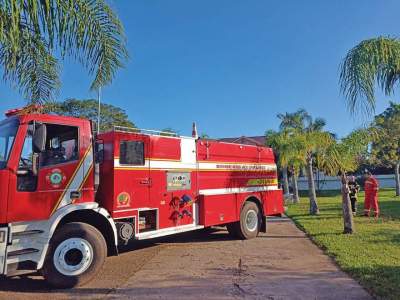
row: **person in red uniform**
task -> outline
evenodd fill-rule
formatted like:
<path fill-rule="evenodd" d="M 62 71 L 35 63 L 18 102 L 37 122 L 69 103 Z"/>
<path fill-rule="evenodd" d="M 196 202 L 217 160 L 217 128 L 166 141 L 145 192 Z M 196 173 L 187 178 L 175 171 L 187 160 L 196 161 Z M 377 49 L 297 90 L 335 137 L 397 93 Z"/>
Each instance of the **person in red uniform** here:
<path fill-rule="evenodd" d="M 378 195 L 379 184 L 376 178 L 368 171 L 367 170 L 365 174 L 366 176 L 366 180 L 364 186 L 365 193 L 364 212 L 364 216 L 370 216 L 370 214 L 371 208 L 374 212 L 374 216 L 377 218 L 379 216 Z"/>

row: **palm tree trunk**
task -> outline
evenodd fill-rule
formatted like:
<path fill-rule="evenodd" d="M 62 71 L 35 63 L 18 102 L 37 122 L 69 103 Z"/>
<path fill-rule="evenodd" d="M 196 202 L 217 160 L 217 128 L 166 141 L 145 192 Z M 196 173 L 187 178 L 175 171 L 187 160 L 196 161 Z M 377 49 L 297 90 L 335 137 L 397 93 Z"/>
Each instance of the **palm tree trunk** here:
<path fill-rule="evenodd" d="M 396 196 L 400 196 L 400 162 L 396 162 L 395 169 L 395 173 L 396 189 Z"/>
<path fill-rule="evenodd" d="M 312 157 L 308 157 L 306 171 L 308 179 L 308 189 L 310 204 L 310 214 L 313 215 L 319 214 L 319 209 L 317 204 L 317 200 L 316 196 L 314 179 L 313 172 L 313 162 Z"/>
<path fill-rule="evenodd" d="M 298 188 L 297 177 L 295 173 L 293 173 L 292 177 L 292 181 L 293 197 L 293 203 L 299 203 L 299 195 Z"/>
<path fill-rule="evenodd" d="M 343 233 L 346 234 L 351 234 L 355 232 L 353 217 L 351 209 L 351 204 L 349 194 L 349 189 L 347 179 L 345 174 L 341 176 L 342 188 L 342 209 L 343 213 L 344 229 Z"/>
<path fill-rule="evenodd" d="M 283 183 L 284 195 L 288 195 L 289 194 L 289 190 L 288 175 L 288 171 L 287 167 L 283 167 L 282 169 Z"/>

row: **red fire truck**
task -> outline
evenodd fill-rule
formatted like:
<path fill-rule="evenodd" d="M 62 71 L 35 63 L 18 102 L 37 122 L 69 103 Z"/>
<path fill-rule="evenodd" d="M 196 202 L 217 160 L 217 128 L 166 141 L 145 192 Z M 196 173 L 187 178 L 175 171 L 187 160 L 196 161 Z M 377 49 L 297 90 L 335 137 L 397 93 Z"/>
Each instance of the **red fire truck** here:
<path fill-rule="evenodd" d="M 83 119 L 30 112 L 16 109 L 6 113 L 7 118 L 0 123 L 0 273 L 9 276 L 39 270 L 52 286 L 64 288 L 83 284 L 88 281 L 98 272 L 108 255 L 118 255 L 118 246 L 133 240 L 149 239 L 203 228 L 216 225 L 226 225 L 230 234 L 242 239 L 255 238 L 260 231 L 266 231 L 266 216 L 283 214 L 282 191 L 278 188 L 276 166 L 272 150 L 265 147 L 226 143 L 218 141 L 171 135 L 159 132 L 117 127 L 112 131 L 94 135 L 91 122 Z"/>

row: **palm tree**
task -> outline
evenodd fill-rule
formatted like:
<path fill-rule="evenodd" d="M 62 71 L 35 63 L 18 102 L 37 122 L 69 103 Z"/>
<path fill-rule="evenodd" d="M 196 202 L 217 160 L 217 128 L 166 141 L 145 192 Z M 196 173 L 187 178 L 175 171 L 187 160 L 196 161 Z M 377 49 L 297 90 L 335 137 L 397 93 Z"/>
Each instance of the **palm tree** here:
<path fill-rule="evenodd" d="M 296 112 L 290 113 L 286 112 L 285 114 L 278 114 L 277 116 L 281 121 L 280 126 L 280 130 L 288 129 L 289 128 L 301 131 L 303 131 L 312 120 L 311 116 L 310 116 L 306 110 L 301 108 L 302 109 L 298 109 Z"/>
<path fill-rule="evenodd" d="M 300 171 L 304 166 L 304 159 L 302 151 L 303 147 L 302 143 L 299 143 L 299 139 L 294 136 L 291 137 L 290 144 L 289 162 L 290 170 L 292 175 L 291 177 L 291 181 L 293 193 L 293 202 L 295 203 L 299 203 L 300 201 L 298 186 L 298 178 Z M 293 135 L 297 133 L 295 131 L 295 133 Z"/>
<path fill-rule="evenodd" d="M 327 132 L 317 131 L 310 130 L 299 134 L 295 136 L 298 140 L 297 144 L 299 145 L 299 151 L 304 160 L 304 164 L 306 165 L 306 174 L 308 181 L 308 189 L 310 205 L 310 214 L 314 215 L 319 213 L 319 209 L 318 207 L 316 193 L 313 169 L 316 157 L 318 157 L 328 149 L 334 142 L 334 140 L 331 134 Z"/>
<path fill-rule="evenodd" d="M 319 139 L 323 135 L 325 139 L 325 134 L 320 134 L 326 124 L 325 120 L 321 118 L 317 118 L 313 119 L 311 115 L 307 113 L 307 111 L 303 109 L 298 109 L 297 111 L 292 113 L 278 114 L 277 117 L 281 120 L 280 127 L 281 130 L 291 130 L 292 147 L 296 148 L 296 151 L 292 151 L 291 156 L 292 161 L 291 164 L 293 170 L 292 185 L 294 190 L 297 190 L 297 179 L 298 171 L 301 167 L 306 166 L 306 172 L 308 180 L 310 205 L 310 214 L 317 214 L 319 210 L 318 208 L 315 187 L 314 176 L 313 171 L 315 151 L 318 148 L 325 147 L 322 145 L 314 144 L 314 139 Z M 307 136 L 311 137 L 310 141 L 303 138 Z M 293 197 L 298 199 L 298 193 Z M 300 150 L 303 146 L 303 152 Z"/>
<path fill-rule="evenodd" d="M 115 75 L 117 69 L 123 66 L 123 62 L 127 57 L 127 53 L 123 27 L 116 15 L 104 0 L 53 0 L 41 1 L 19 0 L 0 0 L 0 65 L 2 66 L 4 79 L 17 87 L 29 101 L 35 103 L 51 100 L 60 85 L 59 74 L 59 60 L 69 56 L 77 60 L 87 69 L 89 74 L 94 76 L 90 89 L 96 89 L 111 82 Z"/>
<path fill-rule="evenodd" d="M 347 172 L 356 170 L 359 166 L 360 160 L 358 159 L 361 154 L 367 151 L 368 145 L 375 133 L 365 129 L 358 129 L 349 134 L 347 137 L 338 142 L 334 141 L 322 152 L 318 154 L 319 167 L 327 174 L 333 176 L 340 175 L 342 186 L 341 193 L 342 191 L 342 202 L 343 220 L 344 228 L 343 233 L 347 234 L 351 234 L 355 232 L 355 230 L 351 208 L 349 193 L 348 182 L 346 174 Z"/>
<path fill-rule="evenodd" d="M 347 101 L 348 107 L 351 113 L 354 114 L 360 111 L 364 113 L 370 114 L 374 112 L 376 104 L 374 93 L 375 82 L 386 95 L 391 95 L 400 78 L 400 40 L 396 38 L 379 37 L 371 39 L 364 40 L 348 52 L 341 65 L 340 80 L 341 89 Z"/>
<path fill-rule="evenodd" d="M 305 109 L 300 108 L 296 111 L 292 113 L 285 112 L 284 114 L 278 114 L 277 116 L 280 120 L 280 131 L 291 131 L 291 135 L 295 134 L 296 131 L 302 132 L 312 120 L 311 116 L 307 112 Z M 293 193 L 293 202 L 299 202 L 298 190 L 297 179 L 299 171 L 300 165 L 295 166 L 292 164 L 282 168 L 282 172 L 285 194 L 289 194 L 289 187 L 288 168 L 291 170 L 292 176 L 291 180 Z M 295 161 L 298 162 L 298 160 Z"/>
<path fill-rule="evenodd" d="M 277 156 L 278 164 L 281 169 L 283 180 L 283 189 L 285 195 L 289 195 L 288 169 L 288 162 L 287 155 L 288 145 L 290 137 L 287 131 L 283 131 L 277 132 L 269 129 L 266 133 L 266 143 L 269 147 L 273 148 Z"/>
<path fill-rule="evenodd" d="M 300 132 L 292 129 L 285 129 L 278 132 L 270 130 L 266 132 L 266 141 L 267 145 L 271 147 L 275 150 L 277 154 L 278 164 L 281 168 L 285 195 L 289 195 L 289 185 L 288 170 L 290 169 L 292 176 L 291 180 L 293 192 L 293 202 L 298 204 L 299 200 L 299 195 L 297 183 L 297 178 L 299 174 L 300 169 L 304 164 L 304 158 L 302 150 L 304 145 L 299 144 L 299 140 L 296 135 Z"/>

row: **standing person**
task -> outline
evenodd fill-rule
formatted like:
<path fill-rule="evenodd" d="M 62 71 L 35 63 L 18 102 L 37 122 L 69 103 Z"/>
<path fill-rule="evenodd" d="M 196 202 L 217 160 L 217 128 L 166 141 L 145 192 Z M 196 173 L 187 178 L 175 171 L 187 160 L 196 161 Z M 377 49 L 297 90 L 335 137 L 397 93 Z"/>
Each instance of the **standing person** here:
<path fill-rule="evenodd" d="M 360 187 L 356 180 L 355 176 L 350 176 L 349 179 L 348 183 L 349 191 L 349 195 L 351 203 L 351 207 L 353 215 L 355 216 L 357 211 L 357 198 Z"/>
<path fill-rule="evenodd" d="M 379 185 L 377 180 L 374 176 L 373 177 L 371 172 L 367 171 L 365 172 L 366 180 L 364 185 L 365 193 L 364 212 L 364 216 L 370 216 L 370 211 L 372 208 L 374 212 L 374 216 L 377 218 L 379 215 L 378 197 L 378 193 Z"/>

